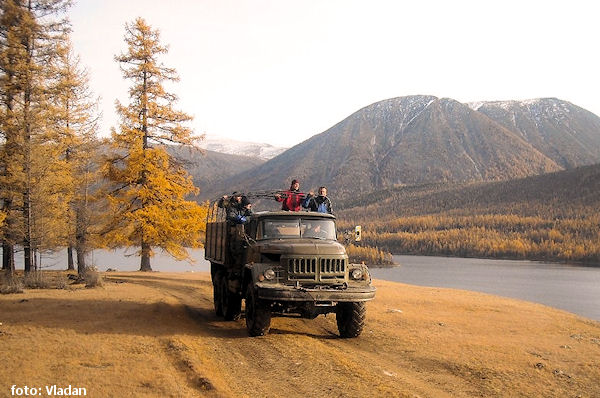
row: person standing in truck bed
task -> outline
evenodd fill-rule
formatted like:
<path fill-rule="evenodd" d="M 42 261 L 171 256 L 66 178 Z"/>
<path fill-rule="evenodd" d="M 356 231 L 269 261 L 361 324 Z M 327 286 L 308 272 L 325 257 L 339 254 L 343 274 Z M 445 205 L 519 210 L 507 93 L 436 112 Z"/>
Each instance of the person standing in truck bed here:
<path fill-rule="evenodd" d="M 244 236 L 244 229 L 243 225 L 249 222 L 250 216 L 252 215 L 251 204 L 246 196 L 234 191 L 230 198 L 226 194 L 217 202 L 218 207 L 224 208 L 226 212 L 226 221 L 232 227 L 228 229 L 229 238 L 227 239 L 229 252 L 234 263 L 240 265 L 245 264 L 246 254 L 245 250 L 247 246 L 244 240 L 234 237 L 235 235 Z"/>
<path fill-rule="evenodd" d="M 252 215 L 251 204 L 246 196 L 236 192 L 234 192 L 230 198 L 226 194 L 218 201 L 218 207 L 224 208 L 226 211 L 226 219 L 233 224 L 244 224 L 248 222 L 251 215 Z"/>
<path fill-rule="evenodd" d="M 283 192 L 283 196 L 280 194 L 276 194 L 275 198 L 278 202 L 282 202 L 282 210 L 287 211 L 300 211 L 302 207 L 302 204 L 305 198 L 305 194 L 299 192 L 300 185 L 298 179 L 293 179 L 289 190 Z"/>
<path fill-rule="evenodd" d="M 327 189 L 325 186 L 321 186 L 318 191 L 319 195 L 315 197 L 312 192 L 307 196 L 303 203 L 303 207 L 307 208 L 311 211 L 316 212 L 333 214 L 332 205 L 330 200 L 327 196 Z"/>

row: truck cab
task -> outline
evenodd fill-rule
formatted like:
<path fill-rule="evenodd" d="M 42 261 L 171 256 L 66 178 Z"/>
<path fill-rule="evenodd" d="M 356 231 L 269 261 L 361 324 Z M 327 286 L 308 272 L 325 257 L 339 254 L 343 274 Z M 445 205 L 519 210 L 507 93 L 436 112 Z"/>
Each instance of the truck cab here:
<path fill-rule="evenodd" d="M 216 314 L 230 320 L 238 319 L 241 314 L 241 302 L 245 299 L 245 315 L 248 332 L 252 337 L 268 333 L 272 316 L 294 315 L 312 319 L 321 314 L 335 313 L 340 337 L 355 337 L 360 335 L 364 326 L 366 311 L 365 303 L 374 298 L 375 292 L 368 269 L 364 264 L 350 264 L 344 246 L 337 241 L 335 215 L 311 212 L 270 211 L 254 213 L 247 224 L 234 224 L 224 220 L 215 207 L 209 211 L 206 236 L 205 258 L 211 262 L 211 273 L 213 284 L 213 295 Z"/>

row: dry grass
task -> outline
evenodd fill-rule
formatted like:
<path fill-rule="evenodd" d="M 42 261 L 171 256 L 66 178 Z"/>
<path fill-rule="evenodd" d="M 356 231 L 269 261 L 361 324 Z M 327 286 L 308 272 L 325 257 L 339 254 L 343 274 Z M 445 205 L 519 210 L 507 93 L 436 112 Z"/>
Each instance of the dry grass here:
<path fill-rule="evenodd" d="M 47 289 L 51 287 L 49 280 L 46 277 L 44 272 L 35 270 L 25 274 L 23 279 L 24 287 L 32 289 Z"/>
<path fill-rule="evenodd" d="M 35 270 L 26 274 L 20 270 L 12 273 L 12 275 L 5 272 L 0 272 L 0 293 L 5 294 L 18 293 L 22 293 L 24 289 L 65 289 L 69 288 L 69 275 L 73 272 L 61 271 L 45 271 Z"/>
<path fill-rule="evenodd" d="M 23 293 L 23 283 L 14 275 L 9 274 L 6 272 L 0 272 L 0 294 L 10 294 Z"/>
<path fill-rule="evenodd" d="M 215 317 L 212 310 L 210 276 L 204 273 L 171 274 L 112 273 L 102 289 L 48 290 L 27 290 L 20 296 L 0 295 L 0 355 L 13 371 L 0 373 L 0 396 L 6 395 L 11 385 L 69 385 L 88 388 L 88 396 L 188 397 L 193 396 L 246 397 L 298 397 L 331 395 L 342 397 L 400 396 L 443 397 L 458 396 L 465 397 L 600 396 L 600 323 L 540 305 L 464 291 L 418 287 L 376 280 L 377 298 L 368 305 L 367 327 L 358 339 L 338 339 L 334 316 L 305 320 L 290 318 L 274 318 L 270 335 L 259 338 L 247 338 L 243 320 L 228 323 Z"/>
<path fill-rule="evenodd" d="M 103 280 L 102 276 L 96 269 L 92 268 L 88 268 L 83 275 L 83 279 L 85 283 L 85 287 L 88 288 L 100 287 L 103 286 Z"/>

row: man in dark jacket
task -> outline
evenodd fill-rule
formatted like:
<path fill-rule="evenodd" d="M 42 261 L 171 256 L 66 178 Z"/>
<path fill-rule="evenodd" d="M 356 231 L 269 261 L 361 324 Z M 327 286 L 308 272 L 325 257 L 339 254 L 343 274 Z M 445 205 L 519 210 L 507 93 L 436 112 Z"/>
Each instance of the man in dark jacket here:
<path fill-rule="evenodd" d="M 230 227 L 227 233 L 231 236 L 228 240 L 228 247 L 231 256 L 236 264 L 245 264 L 246 260 L 246 246 L 243 240 L 238 237 L 243 236 L 244 232 L 243 225 L 247 223 L 252 215 L 251 204 L 246 196 L 234 191 L 231 197 L 224 195 L 217 203 L 218 207 L 224 208 L 226 212 L 226 219 Z M 238 238 L 233 238 L 235 234 Z"/>
<path fill-rule="evenodd" d="M 293 179 L 291 183 L 290 189 L 282 193 L 284 195 L 278 194 L 275 195 L 275 200 L 282 203 L 282 210 L 289 211 L 300 211 L 303 202 L 305 198 L 305 194 L 299 192 L 300 185 L 298 179 Z"/>
<path fill-rule="evenodd" d="M 307 196 L 303 203 L 303 207 L 307 208 L 311 211 L 316 212 L 333 214 L 332 205 L 330 200 L 327 196 L 327 188 L 323 186 L 319 188 L 319 195 L 315 197 L 312 192 Z"/>
<path fill-rule="evenodd" d="M 252 214 L 251 205 L 247 197 L 235 191 L 230 198 L 226 194 L 218 201 L 218 207 L 224 208 L 227 214 L 226 219 L 232 223 L 237 224 L 244 224 L 248 222 L 249 218 Z"/>

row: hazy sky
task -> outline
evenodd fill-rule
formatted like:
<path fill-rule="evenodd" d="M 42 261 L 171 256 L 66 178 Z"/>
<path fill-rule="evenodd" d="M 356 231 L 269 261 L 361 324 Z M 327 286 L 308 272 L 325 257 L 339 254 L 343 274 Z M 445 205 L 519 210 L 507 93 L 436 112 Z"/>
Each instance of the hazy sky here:
<path fill-rule="evenodd" d="M 113 106 L 116 99 L 127 104 L 127 82 L 123 80 L 114 55 L 124 51 L 124 24 L 141 15 L 152 27 L 160 30 L 162 43 L 169 45 L 169 53 L 162 58 L 165 65 L 176 68 L 182 80 L 170 88 L 181 98 L 176 107 L 194 116 L 193 127 L 197 133 L 208 133 L 236 139 L 291 146 L 325 130 L 364 106 L 391 97 L 421 94 L 452 98 L 462 102 L 555 97 L 571 102 L 600 115 L 600 37 L 599 10 L 594 1 L 557 1 L 505 0 L 501 1 L 301 0 L 79 0 L 70 11 L 75 49 L 90 72 L 92 89 L 102 97 L 102 136 L 118 123 Z"/>

